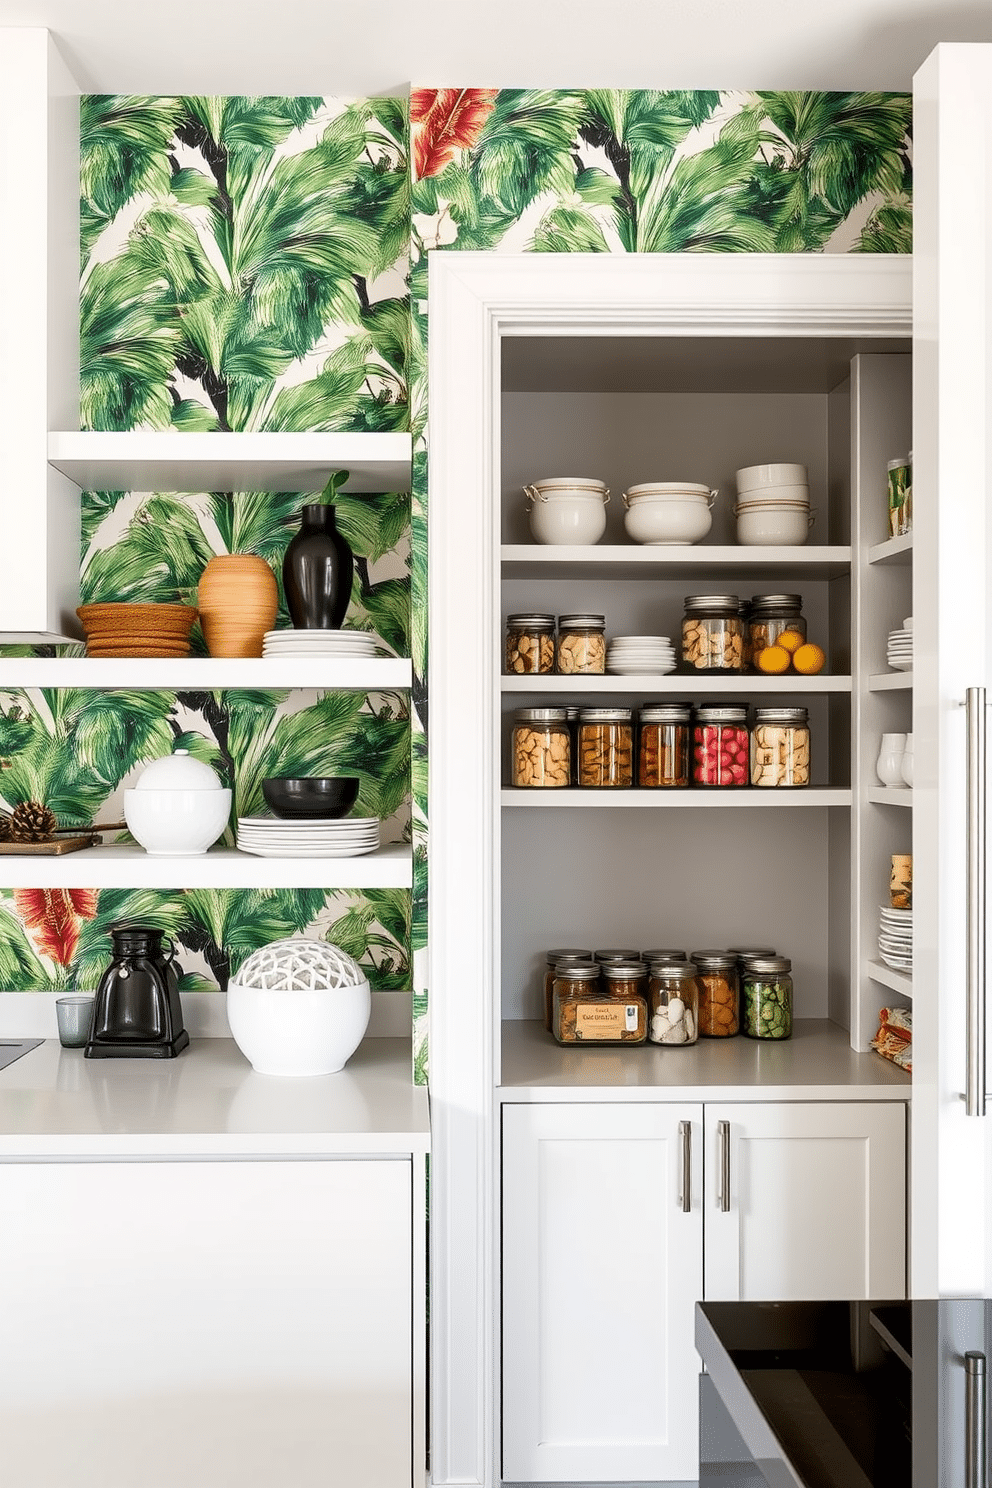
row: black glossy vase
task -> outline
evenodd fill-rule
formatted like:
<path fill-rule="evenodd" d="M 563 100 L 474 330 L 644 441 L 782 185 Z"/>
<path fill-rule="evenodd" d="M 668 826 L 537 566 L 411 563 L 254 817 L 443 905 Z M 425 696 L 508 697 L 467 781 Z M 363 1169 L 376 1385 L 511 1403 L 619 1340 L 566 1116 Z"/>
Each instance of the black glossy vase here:
<path fill-rule="evenodd" d="M 283 562 L 283 581 L 288 608 L 294 627 L 301 629 L 340 629 L 350 601 L 354 574 L 352 549 L 335 527 L 335 506 L 318 503 L 302 506 L 300 531 L 290 541 Z"/>

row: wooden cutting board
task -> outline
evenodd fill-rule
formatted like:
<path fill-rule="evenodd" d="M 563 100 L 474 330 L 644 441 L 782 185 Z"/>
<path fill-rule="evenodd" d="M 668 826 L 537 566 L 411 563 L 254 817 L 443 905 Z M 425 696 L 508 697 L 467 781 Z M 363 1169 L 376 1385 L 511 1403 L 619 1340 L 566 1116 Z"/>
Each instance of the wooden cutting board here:
<path fill-rule="evenodd" d="M 94 834 L 75 836 L 61 837 L 45 842 L 28 842 L 24 843 L 6 842 L 0 843 L 0 855 L 34 855 L 45 856 L 60 855 L 93 846 L 100 840 Z"/>

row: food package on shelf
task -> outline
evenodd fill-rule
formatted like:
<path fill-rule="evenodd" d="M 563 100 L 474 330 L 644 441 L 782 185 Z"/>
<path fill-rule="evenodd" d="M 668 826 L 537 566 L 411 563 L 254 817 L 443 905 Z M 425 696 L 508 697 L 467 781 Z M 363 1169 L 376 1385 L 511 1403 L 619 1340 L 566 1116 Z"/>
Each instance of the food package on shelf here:
<path fill-rule="evenodd" d="M 877 1052 L 908 1072 L 912 1072 L 912 1010 L 903 1008 L 883 1008 L 880 1012 L 880 1025 L 878 1031 L 870 1046 Z"/>

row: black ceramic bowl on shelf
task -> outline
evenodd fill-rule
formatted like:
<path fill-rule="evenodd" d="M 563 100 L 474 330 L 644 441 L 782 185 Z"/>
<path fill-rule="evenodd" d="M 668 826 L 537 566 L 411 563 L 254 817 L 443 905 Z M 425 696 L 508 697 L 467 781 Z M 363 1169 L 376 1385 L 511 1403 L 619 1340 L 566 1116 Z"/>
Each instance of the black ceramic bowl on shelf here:
<path fill-rule="evenodd" d="M 357 777 L 274 777 L 263 780 L 262 789 L 265 800 L 276 816 L 285 819 L 332 819 L 344 817 L 357 801 L 360 781 Z"/>

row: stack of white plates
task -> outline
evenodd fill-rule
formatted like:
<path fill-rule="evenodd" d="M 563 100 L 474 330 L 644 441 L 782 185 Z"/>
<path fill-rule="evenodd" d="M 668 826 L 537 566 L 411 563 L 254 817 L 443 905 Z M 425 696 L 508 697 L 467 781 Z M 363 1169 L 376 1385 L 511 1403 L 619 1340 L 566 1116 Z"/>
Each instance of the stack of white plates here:
<path fill-rule="evenodd" d="M 897 970 L 908 972 L 912 971 L 912 909 L 896 909 L 884 904 L 880 909 L 880 927 L 878 941 L 880 957 L 885 964 Z"/>
<path fill-rule="evenodd" d="M 887 644 L 887 661 L 889 666 L 898 670 L 911 670 L 913 665 L 913 619 L 910 615 L 903 622 L 902 628 L 895 629 L 889 633 Z"/>
<path fill-rule="evenodd" d="M 664 674 L 674 671 L 676 664 L 676 654 L 671 639 L 666 636 L 618 636 L 608 642 L 606 665 L 608 672 L 623 675 L 650 674 Z"/>
<path fill-rule="evenodd" d="M 267 632 L 263 639 L 263 656 L 320 656 L 364 658 L 374 656 L 383 643 L 375 633 L 362 631 L 317 629 L 310 630 L 286 628 Z"/>
<path fill-rule="evenodd" d="M 237 846 L 240 850 L 265 857 L 351 857 L 374 852 L 380 845 L 380 821 L 375 818 L 345 818 L 338 820 L 319 819 L 293 820 L 265 816 L 238 818 Z"/>

